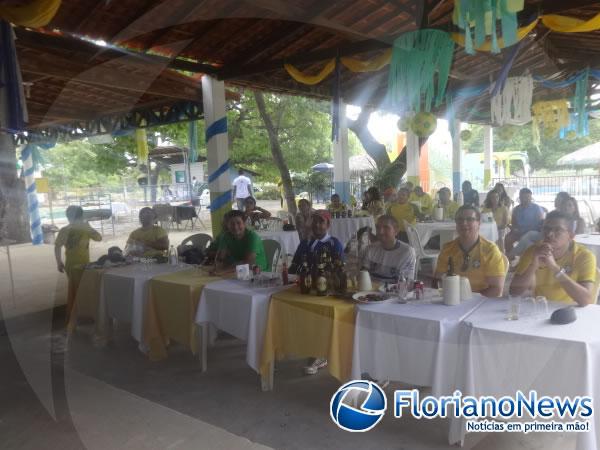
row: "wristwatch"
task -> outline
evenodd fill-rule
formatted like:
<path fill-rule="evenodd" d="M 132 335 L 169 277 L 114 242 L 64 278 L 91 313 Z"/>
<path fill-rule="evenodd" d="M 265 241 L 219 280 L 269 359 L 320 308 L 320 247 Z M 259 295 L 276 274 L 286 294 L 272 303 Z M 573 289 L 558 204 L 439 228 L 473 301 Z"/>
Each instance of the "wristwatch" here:
<path fill-rule="evenodd" d="M 566 275 L 566 271 L 565 268 L 560 268 L 560 270 L 554 274 L 555 278 L 559 278 L 564 275 Z"/>

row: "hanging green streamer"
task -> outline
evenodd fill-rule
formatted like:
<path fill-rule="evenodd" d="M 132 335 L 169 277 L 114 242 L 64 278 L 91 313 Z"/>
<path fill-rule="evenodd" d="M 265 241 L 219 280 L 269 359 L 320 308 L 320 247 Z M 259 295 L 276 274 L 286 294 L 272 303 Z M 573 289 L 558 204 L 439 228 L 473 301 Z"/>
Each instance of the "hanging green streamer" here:
<path fill-rule="evenodd" d="M 584 74 L 576 83 L 575 95 L 573 99 L 573 105 L 577 118 L 576 131 L 579 136 L 584 136 L 587 128 L 588 117 L 587 108 L 587 104 L 590 68 L 589 67 L 584 70 Z"/>
<path fill-rule="evenodd" d="M 431 111 L 432 103 L 439 107 L 444 99 L 454 52 L 454 43 L 446 32 L 438 30 L 424 29 L 403 34 L 394 41 L 392 56 L 389 72 L 388 89 L 388 100 L 398 112 L 409 111 L 418 112 L 422 110 Z"/>
<path fill-rule="evenodd" d="M 198 132 L 197 121 L 189 121 L 188 124 L 188 129 L 189 149 L 190 153 L 189 154 L 189 159 L 190 163 L 196 162 L 198 158 Z"/>
<path fill-rule="evenodd" d="M 517 43 L 517 30 L 518 26 L 517 13 L 524 9 L 524 0 L 455 0 L 455 7 L 453 15 L 453 23 L 465 31 L 465 51 L 469 54 L 475 54 L 474 48 L 478 48 L 484 44 L 487 36 L 491 37 L 493 53 L 499 53 L 498 36 L 496 31 L 497 25 L 497 19 L 501 21 L 502 36 L 505 48 Z M 472 35 L 474 31 L 474 40 Z"/>

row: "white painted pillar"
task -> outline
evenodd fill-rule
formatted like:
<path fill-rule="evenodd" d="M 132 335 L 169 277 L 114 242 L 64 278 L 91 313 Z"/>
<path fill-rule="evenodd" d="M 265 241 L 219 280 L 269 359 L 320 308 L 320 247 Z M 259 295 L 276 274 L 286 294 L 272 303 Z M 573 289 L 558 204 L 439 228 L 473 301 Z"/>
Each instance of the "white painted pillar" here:
<path fill-rule="evenodd" d="M 461 191 L 461 185 L 462 181 L 461 177 L 462 165 L 462 154 L 460 142 L 460 127 L 461 123 L 459 119 L 455 119 L 451 126 L 453 127 L 451 135 L 452 135 L 452 156 L 453 154 L 452 163 L 452 170 L 453 174 L 452 178 L 453 182 L 453 190 L 455 194 Z"/>
<path fill-rule="evenodd" d="M 488 190 L 490 188 L 489 184 L 491 183 L 492 177 L 493 145 L 493 128 L 489 125 L 484 126 L 484 189 Z"/>
<path fill-rule="evenodd" d="M 228 149 L 227 120 L 225 106 L 225 95 L 224 82 L 204 74 L 202 81 L 203 106 L 206 131 L 205 135 L 207 147 L 207 165 L 209 177 L 209 186 L 211 198 L 211 215 L 213 236 L 220 234 L 224 214 L 231 209 L 231 183 L 229 170 L 230 164 Z"/>
<path fill-rule="evenodd" d="M 409 129 L 407 132 L 406 148 L 407 154 L 407 181 L 412 182 L 414 186 L 420 186 L 420 169 L 419 171 L 420 150 L 419 139 L 417 135 Z"/>
<path fill-rule="evenodd" d="M 340 101 L 339 120 L 339 129 L 338 138 L 333 143 L 334 168 L 333 175 L 334 189 L 337 194 L 339 194 L 342 202 L 348 205 L 350 201 L 350 175 L 349 162 L 348 133 L 346 110 L 346 104 Z"/>

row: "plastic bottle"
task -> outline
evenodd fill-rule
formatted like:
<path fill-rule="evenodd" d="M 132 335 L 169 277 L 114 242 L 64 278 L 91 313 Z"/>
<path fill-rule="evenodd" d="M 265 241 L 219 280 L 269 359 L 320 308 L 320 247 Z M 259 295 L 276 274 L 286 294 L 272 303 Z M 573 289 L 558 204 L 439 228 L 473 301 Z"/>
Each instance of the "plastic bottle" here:
<path fill-rule="evenodd" d="M 282 271 L 282 281 L 284 286 L 288 284 L 289 282 L 288 270 L 287 263 L 286 261 L 283 262 Z"/>
<path fill-rule="evenodd" d="M 175 245 L 171 245 L 168 254 L 168 258 L 169 264 L 173 266 L 177 266 L 179 261 L 178 259 L 178 255 L 177 250 L 174 246 Z"/>

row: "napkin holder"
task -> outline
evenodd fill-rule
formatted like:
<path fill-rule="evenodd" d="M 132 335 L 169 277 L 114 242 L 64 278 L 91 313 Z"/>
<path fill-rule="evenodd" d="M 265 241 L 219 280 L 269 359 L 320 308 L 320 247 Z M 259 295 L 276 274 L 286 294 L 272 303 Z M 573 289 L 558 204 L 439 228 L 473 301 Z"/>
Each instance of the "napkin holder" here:
<path fill-rule="evenodd" d="M 434 220 L 438 221 L 442 221 L 444 216 L 444 209 L 439 207 L 436 207 L 434 210 L 433 216 Z"/>
<path fill-rule="evenodd" d="M 243 264 L 241 265 L 237 265 L 236 268 L 236 275 L 238 280 L 246 281 L 250 280 L 250 268 L 249 264 Z"/>
<path fill-rule="evenodd" d="M 454 306 L 460 304 L 461 296 L 461 288 L 460 277 L 457 275 L 453 275 L 451 276 L 445 276 L 442 283 L 443 289 L 443 298 L 444 304 L 450 306 Z"/>

